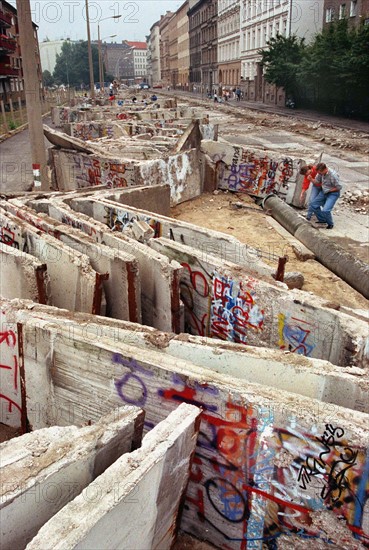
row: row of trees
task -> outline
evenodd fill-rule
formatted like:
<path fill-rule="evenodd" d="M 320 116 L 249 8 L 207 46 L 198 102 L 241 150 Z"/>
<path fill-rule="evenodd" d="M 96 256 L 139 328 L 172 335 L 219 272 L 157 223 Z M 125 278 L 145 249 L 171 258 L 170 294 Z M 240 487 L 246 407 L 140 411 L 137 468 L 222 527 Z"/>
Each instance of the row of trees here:
<path fill-rule="evenodd" d="M 317 35 L 311 44 L 306 45 L 304 39 L 300 39 L 295 36 L 285 37 L 279 35 L 268 42 L 269 49 L 259 51 L 262 57 L 262 63 L 266 80 L 284 88 L 288 96 L 292 96 L 298 105 L 311 107 L 334 114 L 358 117 L 369 120 L 369 25 L 362 25 L 357 28 L 350 29 L 347 20 L 341 20 L 330 25 Z"/>
<path fill-rule="evenodd" d="M 60 54 L 57 54 L 56 63 L 53 74 L 46 70 L 43 73 L 44 84 L 48 87 L 62 84 L 80 88 L 81 84 L 88 86 L 90 81 L 88 55 L 88 45 L 87 41 L 72 42 L 64 41 Z M 96 44 L 92 44 L 92 51 L 93 69 L 95 81 L 99 81 L 99 73 L 98 50 Z M 105 75 L 106 81 L 113 78 L 109 75 Z"/>

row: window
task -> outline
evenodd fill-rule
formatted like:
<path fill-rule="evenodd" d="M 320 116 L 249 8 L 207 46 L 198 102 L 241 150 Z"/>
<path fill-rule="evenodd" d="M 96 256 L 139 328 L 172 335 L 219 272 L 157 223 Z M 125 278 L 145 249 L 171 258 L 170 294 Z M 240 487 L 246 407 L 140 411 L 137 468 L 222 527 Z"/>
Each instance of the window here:
<path fill-rule="evenodd" d="M 341 4 L 339 8 L 339 19 L 344 19 L 346 14 L 346 4 Z"/>
<path fill-rule="evenodd" d="M 325 22 L 327 23 L 331 23 L 333 20 L 334 16 L 333 12 L 333 8 L 327 8 L 325 11 Z"/>
<path fill-rule="evenodd" d="M 357 14 L 357 1 L 355 0 L 351 0 L 350 7 L 350 17 L 355 17 Z"/>

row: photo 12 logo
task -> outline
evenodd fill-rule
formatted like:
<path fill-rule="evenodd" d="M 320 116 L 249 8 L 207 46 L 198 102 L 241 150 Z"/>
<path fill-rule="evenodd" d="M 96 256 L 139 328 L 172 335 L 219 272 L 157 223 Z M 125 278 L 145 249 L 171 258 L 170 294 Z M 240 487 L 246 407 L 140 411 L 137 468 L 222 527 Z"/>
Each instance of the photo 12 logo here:
<path fill-rule="evenodd" d="M 31 17 L 33 22 L 39 25 L 43 23 L 52 24 L 58 23 L 63 20 L 71 24 L 78 23 L 82 20 L 87 21 L 89 18 L 90 23 L 98 23 L 101 19 L 106 17 L 107 10 L 112 18 L 119 15 L 123 16 L 119 20 L 120 23 L 139 23 L 139 20 L 135 17 L 139 10 L 138 4 L 134 2 L 113 2 L 108 7 L 104 1 L 103 5 L 104 9 L 103 11 L 101 3 L 94 1 L 88 1 L 87 5 L 85 0 L 72 0 L 70 1 L 49 1 L 51 2 L 38 1 L 32 2 L 31 9 Z M 87 16 L 86 4 L 88 10 L 88 17 Z"/>

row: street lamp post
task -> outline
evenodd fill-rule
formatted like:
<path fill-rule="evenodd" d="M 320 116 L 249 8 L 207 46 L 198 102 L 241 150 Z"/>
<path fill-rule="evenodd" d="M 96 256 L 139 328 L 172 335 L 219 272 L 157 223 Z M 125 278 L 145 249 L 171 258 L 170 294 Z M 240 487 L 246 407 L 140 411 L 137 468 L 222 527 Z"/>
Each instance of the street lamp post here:
<path fill-rule="evenodd" d="M 88 8 L 88 0 L 85 0 L 86 16 L 87 28 L 88 50 L 89 67 L 90 85 L 90 97 L 93 102 L 95 98 L 94 79 L 93 66 L 92 51 L 90 31 L 89 13 Z"/>
<path fill-rule="evenodd" d="M 113 15 L 115 16 L 111 16 L 104 18 L 100 19 L 98 23 L 98 49 L 99 69 L 100 91 L 103 92 L 104 88 L 103 84 L 104 80 L 102 56 L 102 51 L 101 49 L 102 45 L 102 41 L 100 37 L 100 22 L 104 20 L 111 19 L 115 19 L 115 20 L 119 19 L 122 15 Z M 116 36 L 117 35 L 111 35 L 110 38 L 112 38 Z"/>

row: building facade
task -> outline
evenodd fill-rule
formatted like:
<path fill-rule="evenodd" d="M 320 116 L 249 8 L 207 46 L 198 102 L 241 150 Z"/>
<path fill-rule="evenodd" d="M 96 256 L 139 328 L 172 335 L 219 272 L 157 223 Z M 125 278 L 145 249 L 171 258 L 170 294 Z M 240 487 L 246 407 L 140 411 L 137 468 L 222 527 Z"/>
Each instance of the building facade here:
<path fill-rule="evenodd" d="M 176 90 L 178 81 L 178 22 L 177 13 L 175 13 L 169 21 L 168 24 L 168 35 L 169 61 L 170 87 Z"/>
<path fill-rule="evenodd" d="M 219 86 L 224 87 L 233 88 L 239 86 L 241 74 L 240 47 L 240 0 L 218 0 L 218 68 Z"/>
<path fill-rule="evenodd" d="M 199 89 L 203 92 L 209 92 L 218 87 L 219 83 L 218 77 L 217 38 L 217 28 L 218 4 L 217 0 L 200 0 L 193 2 L 190 0 L 188 15 L 189 19 L 190 63 L 190 84 L 192 89 Z"/>
<path fill-rule="evenodd" d="M 126 44 L 131 48 L 132 52 L 132 60 L 133 64 L 134 78 L 136 82 L 146 81 L 147 75 L 147 46 L 146 42 L 136 42 L 126 41 Z"/>
<path fill-rule="evenodd" d="M 39 44 L 41 63 L 42 69 L 43 71 L 48 70 L 52 75 L 56 64 L 56 59 L 57 55 L 61 53 L 63 43 L 68 39 L 64 40 L 50 41 L 51 40 L 44 41 Z"/>
<path fill-rule="evenodd" d="M 322 29 L 323 13 L 323 0 L 264 0 L 256 1 L 254 0 L 241 0 L 241 78 L 246 99 L 284 104 L 284 94 L 265 83 L 260 63 L 261 57 L 259 51 L 268 47 L 267 43 L 273 37 L 280 35 L 288 37 L 294 34 L 300 38 L 305 38 L 307 43 Z"/>
<path fill-rule="evenodd" d="M 4 0 L 0 0 L 0 98 L 4 103 L 5 107 L 8 108 L 10 100 L 14 103 L 19 100 L 23 102 L 25 98 L 22 64 L 22 56 L 19 41 L 19 32 L 17 14 L 17 10 L 10 4 Z M 37 33 L 37 27 L 33 22 L 34 42 L 37 70 L 39 78 L 40 88 L 40 96 L 43 96 L 42 72 Z"/>
<path fill-rule="evenodd" d="M 178 33 L 178 77 L 177 88 L 184 90 L 189 90 L 189 68 L 190 64 L 189 45 L 189 21 L 187 13 L 189 8 L 188 0 L 186 0 L 177 11 L 176 14 Z"/>
<path fill-rule="evenodd" d="M 324 0 L 324 12 L 323 25 L 327 26 L 333 22 L 341 19 L 346 18 L 351 27 L 357 27 L 361 24 L 369 24 L 369 0 Z"/>
<path fill-rule="evenodd" d="M 103 61 L 105 68 L 105 74 L 110 75 L 124 83 L 134 83 L 134 77 L 133 52 L 132 50 L 124 40 L 122 43 L 103 43 L 102 48 Z"/>
<path fill-rule="evenodd" d="M 150 29 L 150 47 L 151 69 L 150 68 L 151 76 L 151 82 L 149 82 L 151 86 L 158 85 L 161 81 L 161 70 L 160 47 L 160 30 L 159 21 L 154 23 Z"/>
<path fill-rule="evenodd" d="M 167 11 L 165 15 L 161 16 L 159 23 L 160 35 L 160 53 L 161 75 L 161 83 L 165 86 L 171 86 L 170 64 L 169 53 L 169 22 L 172 18 L 174 16 L 173 12 Z"/>

